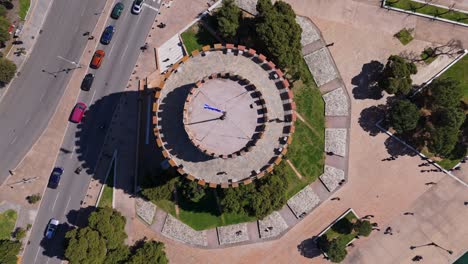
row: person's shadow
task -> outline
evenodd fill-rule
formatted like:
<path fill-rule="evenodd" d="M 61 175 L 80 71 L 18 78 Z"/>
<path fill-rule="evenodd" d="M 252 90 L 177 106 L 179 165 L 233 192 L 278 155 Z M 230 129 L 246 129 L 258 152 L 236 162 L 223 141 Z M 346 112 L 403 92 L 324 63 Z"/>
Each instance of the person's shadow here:
<path fill-rule="evenodd" d="M 356 76 L 351 79 L 351 84 L 355 86 L 352 91 L 354 98 L 362 100 L 367 99 L 372 99 L 377 100 L 383 98 L 383 93 L 382 89 L 378 87 L 378 81 L 385 66 L 380 62 L 374 60 L 370 62 L 363 65 L 360 73 Z"/>

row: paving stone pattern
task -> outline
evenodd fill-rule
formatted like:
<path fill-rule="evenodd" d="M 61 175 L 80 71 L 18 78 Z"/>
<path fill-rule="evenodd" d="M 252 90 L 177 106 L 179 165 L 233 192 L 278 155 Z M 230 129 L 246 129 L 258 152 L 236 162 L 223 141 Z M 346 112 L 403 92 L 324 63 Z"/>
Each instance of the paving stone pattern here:
<path fill-rule="evenodd" d="M 328 152 L 333 152 L 334 155 L 338 155 L 343 157 L 346 155 L 347 139 L 347 129 L 335 128 L 326 128 L 325 131 L 325 151 Z"/>
<path fill-rule="evenodd" d="M 242 224 L 238 224 L 232 225 L 219 227 L 217 228 L 219 243 L 220 245 L 224 245 L 238 243 L 246 241 L 250 240 L 249 239 L 249 237 L 247 229 L 247 224 L 245 223 L 240 223 Z"/>
<path fill-rule="evenodd" d="M 325 115 L 328 116 L 348 116 L 349 114 L 349 102 L 347 97 L 342 87 L 339 88 L 334 90 L 330 92 L 323 95 L 323 98 L 325 102 Z"/>
<path fill-rule="evenodd" d="M 320 179 L 325 186 L 328 190 L 328 191 L 332 192 L 339 186 L 339 182 L 345 179 L 344 171 L 328 165 L 325 165 L 324 172 L 320 177 Z"/>
<path fill-rule="evenodd" d="M 258 224 L 260 236 L 262 239 L 271 238 L 275 237 L 279 235 L 289 227 L 279 212 L 275 211 L 263 219 L 262 220 L 258 220 Z"/>
<path fill-rule="evenodd" d="M 304 17 L 298 16 L 296 18 L 296 22 L 300 25 L 302 29 L 301 40 L 301 46 L 305 46 L 314 42 L 321 39 L 320 34 L 318 31 L 316 31 L 314 26 L 310 20 Z"/>
<path fill-rule="evenodd" d="M 182 242 L 187 243 L 198 246 L 207 246 L 207 237 L 206 230 L 201 231 L 197 231 L 191 228 L 174 217 L 168 213 L 165 223 L 163 227 L 162 234 L 170 238 L 178 240 Z"/>
<path fill-rule="evenodd" d="M 310 186 L 307 186 L 287 201 L 287 203 L 290 208 L 293 212 L 297 218 L 299 218 L 304 214 L 306 214 L 310 212 L 315 206 L 319 204 L 320 200 L 319 197 L 315 193 Z"/>
<path fill-rule="evenodd" d="M 312 53 L 304 56 L 306 63 L 314 78 L 314 79 L 319 87 L 337 78 L 338 77 L 338 73 L 334 66 L 333 62 L 327 48 L 322 48 Z"/>
<path fill-rule="evenodd" d="M 151 202 L 149 201 L 145 201 L 145 200 L 141 198 L 137 198 L 136 201 L 136 211 L 138 216 L 148 224 L 152 225 L 156 210 L 156 206 Z"/>

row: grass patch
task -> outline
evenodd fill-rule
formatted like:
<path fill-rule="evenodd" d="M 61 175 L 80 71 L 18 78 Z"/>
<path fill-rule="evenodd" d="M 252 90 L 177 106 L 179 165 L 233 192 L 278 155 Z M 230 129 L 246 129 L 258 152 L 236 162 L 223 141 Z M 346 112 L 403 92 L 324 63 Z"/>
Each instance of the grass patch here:
<path fill-rule="evenodd" d="M 275 175 L 277 173 L 285 176 L 285 180 L 288 184 L 288 188 L 286 191 L 286 199 L 289 199 L 301 190 L 309 183 L 308 179 L 304 178 L 300 179 L 298 177 L 293 170 L 286 162 L 282 162 L 281 164 L 275 167 L 274 171 Z"/>
<path fill-rule="evenodd" d="M 466 104 L 468 104 L 468 73 L 467 75 L 468 69 L 468 55 L 465 55 L 465 56 L 452 66 L 439 77 L 437 78 L 450 78 L 454 79 L 458 81 L 462 87 L 464 92 L 464 97 L 463 99 Z"/>
<path fill-rule="evenodd" d="M 211 45 L 215 43 L 216 43 L 216 39 L 211 35 L 209 31 L 204 28 L 204 27 L 197 23 L 191 27 L 181 34 L 181 37 L 184 44 L 189 54 L 193 51 L 196 50 L 201 50 L 202 47 L 206 45 Z"/>
<path fill-rule="evenodd" d="M 386 5 L 391 7 L 398 8 L 410 11 L 427 15 L 435 17 L 443 18 L 449 20 L 462 23 L 467 24 L 468 19 L 468 15 L 458 11 L 450 10 L 447 8 L 443 8 L 425 4 L 409 0 L 393 0 L 388 2 L 387 0 Z"/>
<path fill-rule="evenodd" d="M 329 229 L 324 233 L 329 241 L 339 237 L 344 237 L 345 244 L 349 243 L 350 242 L 356 237 L 357 233 L 357 232 L 351 229 L 351 232 L 347 234 L 340 231 L 343 228 L 339 225 L 343 225 L 343 223 L 347 224 L 345 219 L 350 223 L 353 223 L 358 219 L 355 214 L 351 211 L 343 218 L 336 223 Z"/>
<path fill-rule="evenodd" d="M 0 240 L 9 240 L 14 229 L 17 217 L 17 213 L 15 210 L 9 209 L 2 213 L 0 213 Z"/>
<path fill-rule="evenodd" d="M 413 37 L 411 33 L 412 33 L 412 29 L 408 29 L 404 28 L 394 35 L 403 45 L 407 45 L 409 43 L 413 40 Z"/>
<path fill-rule="evenodd" d="M 427 64 L 429 64 L 433 62 L 437 57 L 435 54 L 433 49 L 429 47 L 429 48 L 424 49 L 420 56 L 423 61 Z"/>
<path fill-rule="evenodd" d="M 174 202 L 167 200 L 160 200 L 156 201 L 152 201 L 157 207 L 172 215 L 176 217 L 175 206 Z"/>
<path fill-rule="evenodd" d="M 30 5 L 30 0 L 19 0 L 19 6 L 18 15 L 22 21 L 24 21 L 29 9 Z"/>
<path fill-rule="evenodd" d="M 101 197 L 99 201 L 98 207 L 111 207 L 112 209 L 113 199 L 114 178 L 114 160 L 111 164 L 111 167 L 107 176 L 103 191 Z"/>

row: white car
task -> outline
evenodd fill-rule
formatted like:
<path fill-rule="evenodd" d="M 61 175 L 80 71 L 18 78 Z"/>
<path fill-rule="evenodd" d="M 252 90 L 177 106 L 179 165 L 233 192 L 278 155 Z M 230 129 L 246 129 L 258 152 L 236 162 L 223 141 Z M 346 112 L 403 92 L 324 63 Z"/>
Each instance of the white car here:
<path fill-rule="evenodd" d="M 48 239 L 50 239 L 54 236 L 59 225 L 59 221 L 57 219 L 53 218 L 49 220 L 49 222 L 46 229 L 45 236 Z"/>
<path fill-rule="evenodd" d="M 134 0 L 132 8 L 132 13 L 137 14 L 139 14 L 141 12 L 144 0 Z"/>

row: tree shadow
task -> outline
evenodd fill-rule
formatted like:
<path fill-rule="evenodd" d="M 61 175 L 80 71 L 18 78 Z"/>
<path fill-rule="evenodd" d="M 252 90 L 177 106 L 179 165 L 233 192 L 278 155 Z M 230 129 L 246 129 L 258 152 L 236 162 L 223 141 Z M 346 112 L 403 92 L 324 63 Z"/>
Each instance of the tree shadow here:
<path fill-rule="evenodd" d="M 368 99 L 372 99 L 377 100 L 383 98 L 383 91 L 378 86 L 377 82 L 379 79 L 382 71 L 384 67 L 384 65 L 378 61 L 371 61 L 371 62 L 364 64 L 360 73 L 356 76 L 351 79 L 351 84 L 355 85 L 352 91 L 354 98 L 359 100 Z"/>
<path fill-rule="evenodd" d="M 322 251 L 318 248 L 316 241 L 316 237 L 314 235 L 314 237 L 303 240 L 297 247 L 298 250 L 301 255 L 307 258 L 314 258 L 323 255 Z"/>
<path fill-rule="evenodd" d="M 48 239 L 44 236 L 40 242 L 40 246 L 43 248 L 42 255 L 46 256 L 50 258 L 57 258 L 61 260 L 65 260 L 65 255 L 64 257 L 66 240 L 64 235 L 69 231 L 73 229 L 73 227 L 67 223 L 61 223 L 57 229 L 55 235 L 52 239 Z"/>
<path fill-rule="evenodd" d="M 416 156 L 417 154 L 415 151 L 401 143 L 397 140 L 392 137 L 388 137 L 385 141 L 384 144 L 389 155 L 394 156 L 392 157 L 405 156 Z M 402 138 L 399 139 L 403 140 Z"/>
<path fill-rule="evenodd" d="M 362 110 L 358 121 L 359 125 L 363 128 L 364 131 L 368 132 L 370 136 L 375 136 L 382 132 L 376 125 L 377 122 L 385 118 L 387 107 L 386 105 L 381 104 L 379 105 L 373 106 L 366 108 Z"/>

